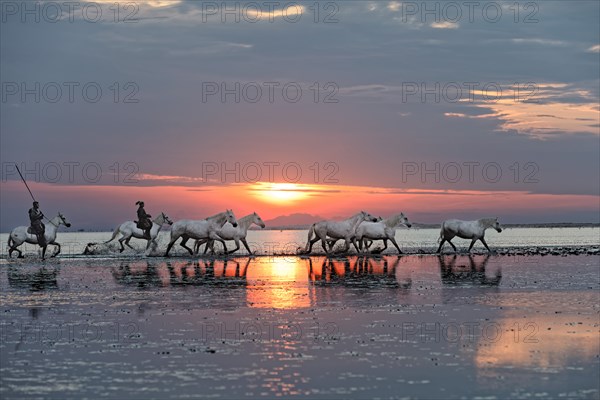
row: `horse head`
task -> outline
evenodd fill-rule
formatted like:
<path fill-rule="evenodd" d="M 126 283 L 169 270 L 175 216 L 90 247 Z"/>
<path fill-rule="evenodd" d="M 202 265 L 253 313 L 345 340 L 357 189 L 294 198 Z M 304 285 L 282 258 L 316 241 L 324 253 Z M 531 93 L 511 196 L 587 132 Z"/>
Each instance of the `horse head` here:
<path fill-rule="evenodd" d="M 233 227 L 237 227 L 238 226 L 236 218 L 232 210 L 229 209 L 225 211 L 225 221 L 230 223 Z"/>
<path fill-rule="evenodd" d="M 401 212 L 399 219 L 399 224 L 405 224 L 409 229 L 412 225 L 409 221 L 407 217 L 402 213 Z"/>
<path fill-rule="evenodd" d="M 59 212 L 58 215 L 60 222 L 58 223 L 61 223 L 67 227 L 71 227 L 71 224 L 61 212 Z"/>
<path fill-rule="evenodd" d="M 377 217 L 375 217 L 369 213 L 364 211 L 361 211 L 361 222 L 364 221 L 376 222 L 378 221 Z"/>
<path fill-rule="evenodd" d="M 494 220 L 494 223 L 492 227 L 498 232 L 502 232 L 502 227 L 498 220 L 498 218 L 497 216 Z"/>
<path fill-rule="evenodd" d="M 169 225 L 173 225 L 173 221 L 171 220 L 170 219 L 166 214 L 162 213 L 161 214 L 161 215 L 165 223 L 167 223 Z"/>
<path fill-rule="evenodd" d="M 253 223 L 262 228 L 265 228 L 265 224 L 261 217 L 255 212 L 253 214 Z"/>

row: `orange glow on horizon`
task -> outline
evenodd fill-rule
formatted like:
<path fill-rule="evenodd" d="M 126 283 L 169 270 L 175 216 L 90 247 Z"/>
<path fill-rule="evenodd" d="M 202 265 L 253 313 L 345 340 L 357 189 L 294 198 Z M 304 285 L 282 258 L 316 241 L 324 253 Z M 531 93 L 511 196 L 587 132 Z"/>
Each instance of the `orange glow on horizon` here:
<path fill-rule="evenodd" d="M 251 186 L 253 188 L 249 189 L 253 191 L 256 197 L 266 202 L 282 204 L 288 204 L 308 198 L 308 193 L 303 188 L 304 185 L 300 185 L 293 183 L 273 183 L 259 182 Z"/>
<path fill-rule="evenodd" d="M 466 210 L 474 218 L 485 216 L 521 215 L 525 216 L 586 211 L 597 213 L 598 196 L 569 194 L 541 194 L 522 191 L 442 190 L 407 188 L 400 189 L 375 187 L 284 183 L 260 183 L 221 185 L 120 186 L 98 185 L 64 185 L 40 183 L 31 183 L 32 190 L 43 200 L 42 207 L 47 216 L 60 210 L 80 225 L 84 223 L 94 226 L 106 227 L 135 217 L 135 201 L 144 199 L 147 211 L 153 215 L 164 212 L 174 221 L 181 219 L 202 219 L 227 209 L 233 209 L 237 218 L 256 211 L 264 220 L 297 213 L 308 214 L 324 218 L 343 217 L 364 210 L 376 215 L 386 216 L 403 211 L 412 222 L 436 223 L 443 218 L 464 216 Z M 30 202 L 19 181 L 9 181 L 3 184 L 2 198 L 9 203 L 25 204 Z M 99 217 L 92 221 L 88 218 L 91 212 Z"/>

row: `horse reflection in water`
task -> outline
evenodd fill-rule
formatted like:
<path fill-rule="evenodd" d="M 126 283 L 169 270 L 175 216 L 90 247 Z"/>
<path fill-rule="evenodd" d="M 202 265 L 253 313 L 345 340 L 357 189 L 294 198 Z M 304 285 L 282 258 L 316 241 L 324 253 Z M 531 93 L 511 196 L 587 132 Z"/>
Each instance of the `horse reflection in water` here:
<path fill-rule="evenodd" d="M 446 285 L 463 286 L 485 286 L 498 287 L 502 278 L 501 269 L 497 270 L 495 275 L 490 277 L 486 275 L 486 268 L 491 255 L 488 254 L 478 261 L 472 254 L 467 257 L 460 257 L 461 260 L 468 259 L 470 264 L 462 264 L 456 265 L 459 258 L 455 255 L 451 256 L 438 256 L 442 284 Z"/>
<path fill-rule="evenodd" d="M 113 276 L 118 283 L 130 285 L 135 285 L 141 288 L 161 286 L 194 285 L 218 285 L 222 284 L 231 285 L 245 285 L 248 267 L 252 259 L 248 258 L 243 261 L 233 260 L 207 260 L 172 262 L 152 262 L 148 261 L 138 262 L 124 262 L 117 268 L 113 268 Z"/>
<path fill-rule="evenodd" d="M 404 289 L 409 289 L 412 285 L 412 281 L 410 277 L 404 279 L 398 276 L 397 271 L 401 258 L 400 256 L 386 256 L 380 257 L 358 256 L 352 256 L 348 257 L 328 258 L 309 258 L 309 279 L 316 284 L 340 284 L 345 286 L 368 287 L 398 287 Z"/>
<path fill-rule="evenodd" d="M 32 291 L 42 291 L 50 289 L 58 289 L 58 283 L 57 279 L 59 270 L 58 268 L 52 268 L 42 267 L 42 268 L 29 271 L 11 266 L 7 271 L 8 282 L 10 287 L 20 289 L 28 289 Z"/>

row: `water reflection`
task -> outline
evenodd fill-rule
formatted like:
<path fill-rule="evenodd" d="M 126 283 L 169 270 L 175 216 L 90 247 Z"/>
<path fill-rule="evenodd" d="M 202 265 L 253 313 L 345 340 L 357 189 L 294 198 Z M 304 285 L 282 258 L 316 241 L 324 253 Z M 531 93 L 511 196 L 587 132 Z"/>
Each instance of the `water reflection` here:
<path fill-rule="evenodd" d="M 498 368 L 531 368 L 545 370 L 556 370 L 582 363 L 591 363 L 596 362 L 600 351 L 600 345 L 597 321 L 597 316 L 591 316 L 587 318 L 580 313 L 568 315 L 558 315 L 553 310 L 547 315 L 507 316 L 494 321 L 495 326 L 489 327 L 487 334 L 481 341 L 483 345 L 479 346 L 475 358 L 475 362 L 481 375 L 495 375 Z M 548 305 L 556 301 L 556 293 L 547 297 Z M 589 298 L 590 301 L 598 300 Z"/>
<path fill-rule="evenodd" d="M 438 256 L 441 280 L 444 285 L 471 286 L 498 286 L 502 278 L 502 274 L 500 269 L 496 270 L 495 276 L 486 276 L 486 268 L 491 255 L 487 254 L 482 258 L 477 256 L 469 255 L 467 259 L 469 263 L 463 263 L 464 257 L 459 258 L 455 255 L 449 256 L 442 255 Z"/>
<path fill-rule="evenodd" d="M 55 267 L 42 267 L 38 269 L 31 270 L 27 269 L 12 267 L 12 266 L 8 268 L 7 273 L 8 282 L 10 287 L 18 289 L 27 289 L 33 291 L 42 291 L 50 289 L 58 289 L 58 282 L 57 280 L 59 269 Z"/>
<path fill-rule="evenodd" d="M 325 257 L 313 257 L 308 259 L 308 272 L 310 280 L 316 284 L 338 284 L 350 286 L 376 286 L 399 287 L 406 289 L 411 288 L 412 282 L 410 277 L 402 278 L 397 274 L 401 256 L 385 256 L 381 257 L 359 256 L 352 256 L 348 257 L 329 258 Z"/>
<path fill-rule="evenodd" d="M 129 285 L 134 285 L 141 288 L 160 286 L 195 285 L 202 285 L 206 284 L 215 285 L 223 284 L 244 285 L 251 258 L 241 260 L 236 259 L 226 260 L 208 260 L 163 262 L 141 261 L 133 262 L 122 262 L 119 267 L 111 269 L 113 276 L 118 283 Z"/>

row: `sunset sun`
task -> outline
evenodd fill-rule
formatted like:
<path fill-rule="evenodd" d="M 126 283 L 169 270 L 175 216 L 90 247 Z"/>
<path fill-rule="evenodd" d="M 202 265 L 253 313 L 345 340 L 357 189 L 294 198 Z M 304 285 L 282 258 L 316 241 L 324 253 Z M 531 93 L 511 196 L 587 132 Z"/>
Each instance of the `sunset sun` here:
<path fill-rule="evenodd" d="M 301 185 L 293 183 L 270 183 L 260 182 L 252 189 L 258 198 L 264 201 L 279 204 L 289 204 L 305 199 L 308 195 Z"/>

